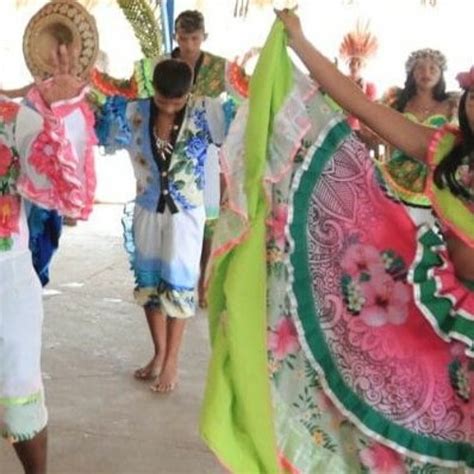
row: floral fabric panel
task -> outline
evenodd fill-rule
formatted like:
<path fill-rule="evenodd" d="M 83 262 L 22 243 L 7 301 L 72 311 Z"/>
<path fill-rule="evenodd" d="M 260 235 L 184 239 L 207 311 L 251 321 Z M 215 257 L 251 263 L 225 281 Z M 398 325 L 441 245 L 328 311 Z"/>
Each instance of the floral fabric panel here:
<path fill-rule="evenodd" d="M 226 90 L 226 61 L 224 58 L 213 55 L 209 53 L 204 53 L 203 61 L 199 70 L 196 82 L 192 92 L 197 96 L 217 97 Z"/>
<path fill-rule="evenodd" d="M 96 184 L 93 147 L 97 143 L 94 131 L 94 116 L 85 100 L 86 91 L 85 87 L 75 98 L 47 105 L 36 88 L 32 88 L 27 96 L 29 107 L 23 106 L 18 113 L 16 138 L 20 157 L 21 171 L 17 186 L 19 192 L 22 196 L 46 209 L 56 209 L 63 215 L 86 220 L 92 211 Z"/>
<path fill-rule="evenodd" d="M 430 207 L 431 203 L 429 198 L 426 194 L 426 189 L 428 174 L 428 167 L 423 163 L 408 156 L 400 150 L 394 150 L 389 160 L 381 164 L 381 170 L 385 180 L 389 186 L 391 191 L 407 204 L 422 207 Z M 442 115 L 434 115 L 426 119 L 422 122 L 419 122 L 416 116 L 410 113 L 403 114 L 411 120 L 418 123 L 435 128 L 439 128 L 450 122 L 448 118 Z"/>
<path fill-rule="evenodd" d="M 207 156 L 207 150 L 212 140 L 206 110 L 206 100 L 202 98 L 190 100 L 174 149 L 168 173 L 170 193 L 178 207 L 182 209 L 192 209 L 203 205 L 204 173 L 204 166 Z M 140 101 L 129 104 L 127 114 L 132 136 L 129 148 L 137 182 L 137 203 L 150 210 L 156 207 L 160 192 L 159 171 L 152 154 L 151 141 L 149 129 L 150 105 L 149 101 Z"/>
<path fill-rule="evenodd" d="M 375 439 L 386 439 L 402 453 L 409 451 L 416 460 L 428 456 L 440 465 L 449 462 L 460 467 L 471 462 L 473 430 L 470 417 L 472 400 L 466 404 L 453 389 L 448 367 L 452 359 L 452 345 L 441 339 L 415 305 L 414 292 L 406 277 L 407 270 L 413 261 L 416 251 L 416 230 L 402 206 L 386 199 L 376 183 L 373 166 L 363 146 L 350 137 L 334 152 L 325 164 L 323 156 L 316 151 L 307 171 L 301 174 L 294 205 L 297 209 L 306 209 L 306 215 L 294 213 L 291 225 L 292 253 L 290 257 L 293 276 L 291 300 L 302 344 L 315 369 L 323 376 L 321 383 L 326 393 L 346 416 L 361 429 L 375 433 Z"/>
<path fill-rule="evenodd" d="M 16 117 L 19 109 L 18 105 L 10 101 L 0 101 L 0 252 L 10 250 L 13 245 L 13 235 L 19 232 L 19 225 L 21 206 L 21 201 L 19 196 L 16 192 L 16 183 L 19 176 L 20 167 L 18 154 L 14 144 L 15 124 Z"/>
<path fill-rule="evenodd" d="M 363 390 L 375 406 L 400 422 L 408 422 L 407 413 L 418 413 L 418 421 L 413 420 L 413 431 L 420 433 L 450 432 L 446 436 L 459 437 L 468 422 L 461 396 L 467 397 L 468 367 L 459 348 L 451 347 L 441 356 L 445 362 L 437 367 L 437 383 L 423 384 L 422 361 L 400 353 L 399 338 L 378 336 L 384 331 L 395 333 L 406 321 L 413 321 L 413 297 L 404 279 L 413 254 L 406 247 L 398 248 L 391 245 L 387 235 L 379 236 L 376 245 L 363 241 L 361 232 L 348 233 L 346 228 L 355 219 L 371 223 L 379 213 L 369 206 L 361 210 L 356 203 L 378 202 L 382 195 L 375 185 L 370 185 L 368 194 L 363 182 L 375 182 L 368 159 L 360 146 L 350 141 L 333 161 L 327 162 L 324 179 L 306 211 L 308 216 L 307 264 L 311 270 L 311 281 L 317 282 L 313 287 L 335 288 L 324 300 L 317 300 L 324 330 L 332 335 L 328 341 L 337 353 L 336 359 L 345 378 L 357 390 Z M 327 380 L 317 369 L 308 342 L 309 335 L 301 338 L 299 316 L 288 293 L 288 286 L 294 278 L 285 264 L 291 247 L 285 231 L 289 219 L 294 217 L 292 186 L 299 183 L 301 171 L 317 160 L 310 140 L 305 142 L 296 157 L 291 175 L 272 186 L 272 211 L 268 223 L 267 255 L 268 269 L 268 364 L 273 394 L 279 450 L 283 466 L 291 466 L 291 472 L 311 473 L 316 472 L 389 474 L 464 473 L 464 468 L 451 468 L 420 461 L 392 450 L 366 434 L 355 424 L 349 411 L 335 406 L 328 394 Z M 387 368 L 379 374 L 391 374 L 391 378 L 378 378 L 377 368 L 382 363 Z M 330 255 L 340 249 L 339 266 L 335 266 Z M 429 339 L 439 347 L 444 344 L 431 332 Z M 419 318 L 425 334 L 433 331 Z M 437 407 L 443 406 L 443 418 L 437 415 Z M 451 428 L 443 422 L 447 418 L 455 423 Z M 320 112 L 316 111 L 315 123 L 321 123 Z M 343 330 L 341 324 L 346 319 L 349 330 Z M 411 224 L 405 217 L 401 220 L 410 228 Z M 319 136 L 318 144 L 323 143 L 324 133 Z M 347 354 L 354 354 L 355 359 L 347 360 Z M 393 380 L 394 386 L 383 386 Z M 432 419 L 430 427 L 424 422 Z"/>

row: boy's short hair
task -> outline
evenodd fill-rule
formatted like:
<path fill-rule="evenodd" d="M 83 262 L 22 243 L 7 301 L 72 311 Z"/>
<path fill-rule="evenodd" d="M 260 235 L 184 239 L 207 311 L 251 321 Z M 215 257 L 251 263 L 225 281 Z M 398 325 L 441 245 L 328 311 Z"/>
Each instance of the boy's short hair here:
<path fill-rule="evenodd" d="M 167 59 L 158 63 L 155 67 L 153 75 L 153 84 L 155 91 L 164 97 L 169 99 L 182 97 L 189 93 L 192 86 L 193 76 L 193 72 L 190 66 L 183 61 L 176 59 Z"/>
<path fill-rule="evenodd" d="M 187 33 L 193 33 L 197 31 L 201 31 L 205 32 L 205 22 L 204 17 L 202 13 L 196 10 L 186 10 L 179 14 L 175 21 L 175 32 L 179 29 Z"/>

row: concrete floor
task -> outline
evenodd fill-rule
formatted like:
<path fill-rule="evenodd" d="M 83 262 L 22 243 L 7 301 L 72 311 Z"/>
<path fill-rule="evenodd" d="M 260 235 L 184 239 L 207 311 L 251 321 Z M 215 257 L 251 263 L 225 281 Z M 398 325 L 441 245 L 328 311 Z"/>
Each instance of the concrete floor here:
<path fill-rule="evenodd" d="M 134 380 L 131 374 L 134 369 L 148 360 L 151 354 L 151 347 L 143 313 L 133 302 L 131 290 L 134 284 L 122 246 L 120 219 L 122 207 L 117 205 L 98 205 L 90 221 L 74 227 L 66 227 L 52 269 L 52 279 L 45 297 L 45 318 L 43 352 L 43 368 L 50 414 L 49 474 L 215 473 L 224 472 L 199 438 L 197 431 L 198 413 L 203 391 L 208 354 L 207 321 L 201 313 L 189 324 L 182 356 L 179 387 L 173 395 L 162 396 L 152 393 L 146 384 Z M 0 443 L 0 474 L 18 474 L 22 472 L 8 443 Z"/>

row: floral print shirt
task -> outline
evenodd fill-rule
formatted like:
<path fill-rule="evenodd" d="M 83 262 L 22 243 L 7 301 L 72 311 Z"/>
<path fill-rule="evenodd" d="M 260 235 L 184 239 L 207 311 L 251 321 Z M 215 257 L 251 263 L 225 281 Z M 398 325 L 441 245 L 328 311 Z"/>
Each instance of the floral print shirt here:
<path fill-rule="evenodd" d="M 148 98 L 154 95 L 153 84 L 153 76 L 154 68 L 159 61 L 169 58 L 171 56 L 163 56 L 156 58 L 144 58 L 135 62 L 133 74 L 130 79 L 117 79 L 105 73 L 95 69 L 92 76 L 93 92 L 91 96 L 92 102 L 99 108 L 103 106 L 104 96 L 121 96 L 130 100 L 140 98 Z M 230 62 L 219 56 L 203 51 L 199 67 L 195 72 L 196 78 L 192 91 L 195 96 L 217 97 L 224 93 L 229 93 L 232 97 L 243 98 L 238 82 L 238 78 L 243 78 L 247 82 L 247 77 L 244 70 L 234 62 Z M 176 58 L 176 52 L 174 52 L 172 56 Z"/>
<path fill-rule="evenodd" d="M 208 148 L 211 143 L 218 145 L 222 143 L 225 131 L 225 123 L 223 107 L 218 99 L 190 97 L 167 170 L 167 188 L 163 187 L 162 173 L 157 160 L 153 153 L 153 145 L 150 130 L 151 111 L 152 103 L 150 99 L 127 102 L 118 96 L 110 104 L 110 108 L 99 122 L 99 135 L 100 143 L 109 152 L 119 148 L 126 148 L 130 155 L 137 183 L 137 192 L 136 203 L 147 210 L 158 212 L 158 203 L 163 194 L 170 195 L 178 211 L 196 208 L 204 204 L 204 193 L 205 179 L 204 166 L 206 161 Z M 100 126 L 103 120 L 104 126 Z"/>
<path fill-rule="evenodd" d="M 200 96 L 217 97 L 224 92 L 232 92 L 233 87 L 230 83 L 228 74 L 227 73 L 229 65 L 226 59 L 207 52 L 202 52 L 202 60 L 196 74 L 196 79 L 192 91 L 195 96 Z M 165 59 L 167 57 L 161 57 L 157 59 L 145 58 L 135 63 L 134 74 L 133 78 L 131 82 L 137 84 L 138 97 L 149 97 L 153 95 L 153 74 L 154 68 L 158 61 Z"/>

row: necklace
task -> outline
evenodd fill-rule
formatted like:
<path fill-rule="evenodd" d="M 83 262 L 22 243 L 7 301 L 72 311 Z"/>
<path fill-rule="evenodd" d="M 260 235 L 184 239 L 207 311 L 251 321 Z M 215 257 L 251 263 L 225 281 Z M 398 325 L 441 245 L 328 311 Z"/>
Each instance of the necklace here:
<path fill-rule="evenodd" d="M 432 112 L 436 106 L 433 104 L 429 106 L 419 106 L 418 105 L 417 110 L 423 114 L 428 114 Z"/>
<path fill-rule="evenodd" d="M 159 137 L 155 134 L 155 141 L 157 149 L 157 150 L 160 154 L 163 153 L 170 153 L 172 152 L 174 147 L 170 141 L 163 139 Z"/>
<path fill-rule="evenodd" d="M 153 131 L 157 150 L 164 161 L 167 155 L 171 155 L 174 149 L 173 138 L 176 132 L 179 127 L 176 125 L 171 126 L 171 139 L 164 139 L 158 136 L 156 129 L 156 127 Z"/>
<path fill-rule="evenodd" d="M 412 103 L 410 107 L 405 108 L 405 111 L 414 115 L 418 120 L 423 121 L 434 115 L 438 105 L 436 102 L 430 105 L 421 105 Z"/>

